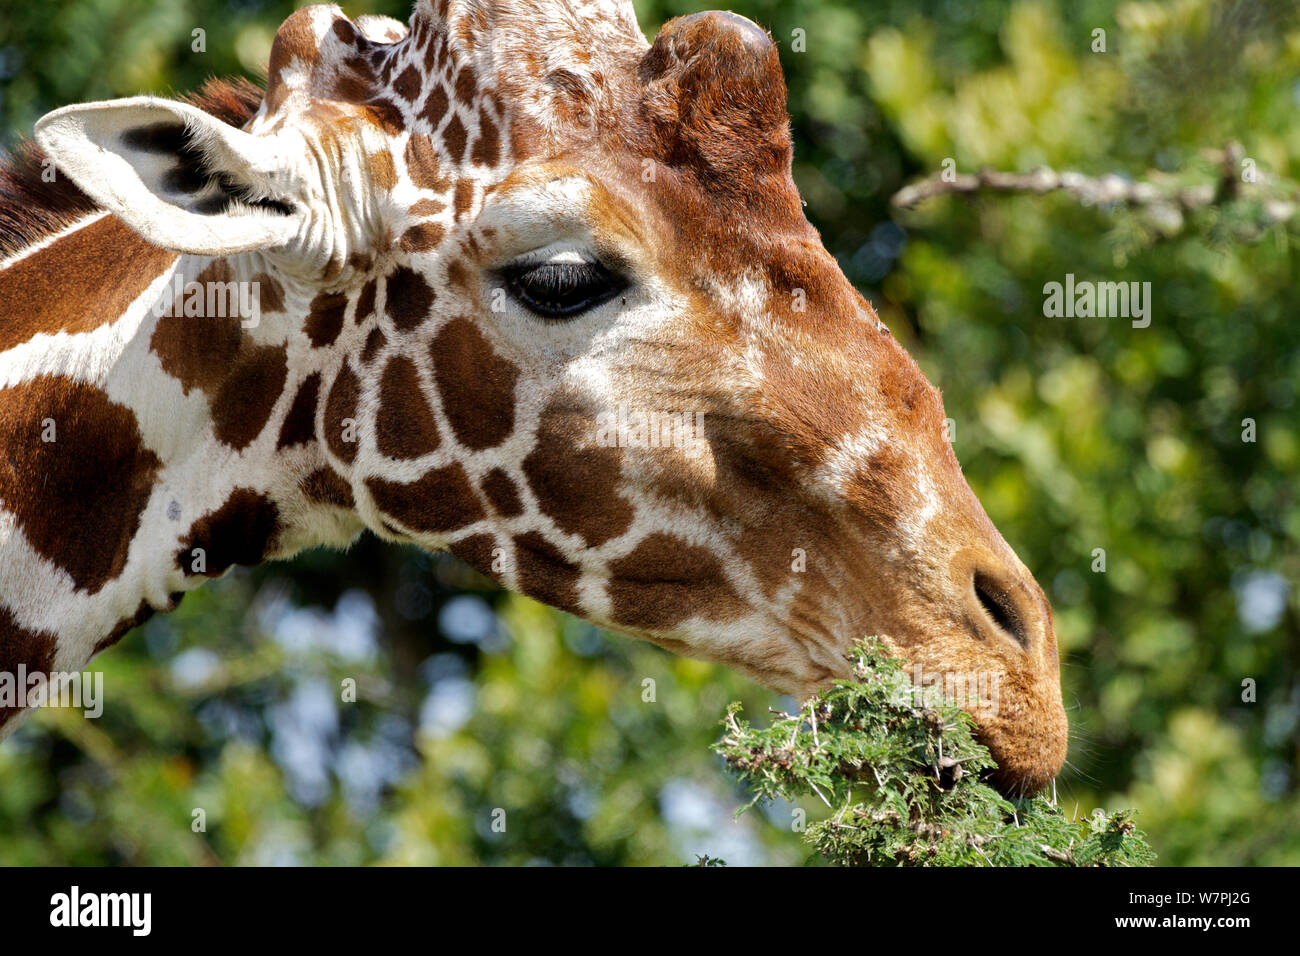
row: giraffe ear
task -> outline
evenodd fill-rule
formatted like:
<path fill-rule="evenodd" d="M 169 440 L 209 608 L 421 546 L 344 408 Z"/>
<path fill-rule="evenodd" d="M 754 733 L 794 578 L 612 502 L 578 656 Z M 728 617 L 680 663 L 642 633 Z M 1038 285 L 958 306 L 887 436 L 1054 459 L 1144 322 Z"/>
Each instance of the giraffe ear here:
<path fill-rule="evenodd" d="M 292 199 L 296 191 L 292 166 L 276 149 L 274 140 L 245 133 L 188 104 L 151 97 L 72 105 L 49 113 L 36 123 L 35 140 L 62 173 L 70 177 L 88 196 L 154 244 L 178 252 L 219 256 L 284 245 L 297 234 L 302 218 Z"/>
<path fill-rule="evenodd" d="M 708 11 L 674 19 L 665 24 L 640 63 L 640 74 L 645 85 L 642 109 L 658 129 L 659 137 L 671 163 L 692 167 L 713 183 L 752 193 L 754 174 L 784 175 L 789 168 L 792 152 L 786 104 L 787 94 L 777 48 L 765 30 L 742 16 L 726 12 Z"/>

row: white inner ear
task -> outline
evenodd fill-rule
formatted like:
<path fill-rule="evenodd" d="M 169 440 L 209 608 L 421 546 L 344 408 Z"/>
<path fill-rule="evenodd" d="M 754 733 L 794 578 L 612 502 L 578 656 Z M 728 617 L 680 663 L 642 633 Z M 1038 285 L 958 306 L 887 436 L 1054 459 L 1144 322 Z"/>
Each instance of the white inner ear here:
<path fill-rule="evenodd" d="M 277 152 L 277 140 L 252 136 L 184 103 L 150 97 L 138 97 L 104 102 L 74 105 L 51 112 L 36 123 L 35 138 L 62 174 L 69 176 L 90 198 L 156 245 L 182 253 L 222 255 L 283 246 L 299 232 L 300 215 L 283 211 L 294 198 L 291 163 Z M 279 200 L 276 208 L 255 203 L 267 199 Z"/>

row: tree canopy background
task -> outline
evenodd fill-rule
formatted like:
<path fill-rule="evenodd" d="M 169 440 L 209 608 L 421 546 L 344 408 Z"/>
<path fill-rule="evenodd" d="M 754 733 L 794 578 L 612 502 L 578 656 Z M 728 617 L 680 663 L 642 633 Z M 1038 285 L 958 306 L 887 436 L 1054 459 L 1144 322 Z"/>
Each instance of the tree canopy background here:
<path fill-rule="evenodd" d="M 1044 586 L 1056 609 L 1064 694 L 1075 738 L 1057 797 L 1080 813 L 1133 806 L 1163 864 L 1300 863 L 1300 503 L 1298 499 L 1300 334 L 1296 219 L 1250 198 L 1156 221 L 1117 205 L 1087 207 L 1062 194 L 943 197 L 902 213 L 889 200 L 907 182 L 943 169 L 1029 171 L 1039 165 L 1160 182 L 1215 183 L 1218 170 L 1204 152 L 1236 140 L 1261 180 L 1300 178 L 1300 18 L 1290 0 L 1007 2 L 990 0 L 737 0 L 729 7 L 769 27 L 781 48 L 796 142 L 796 179 L 828 248 L 943 392 L 959 459 L 991 517 Z M 790 804 L 731 819 L 745 799 L 710 748 L 729 700 L 761 715 L 775 697 L 721 668 L 680 659 L 496 590 L 454 559 L 388 547 L 367 536 L 348 554 L 313 552 L 211 583 L 101 657 L 108 705 L 101 720 L 45 708 L 0 750 L 0 863 L 683 863 L 702 852 L 736 863 L 798 863 L 803 857 Z M 276 0 L 67 0 L 55 6 L 0 0 L 0 133 L 11 146 L 43 112 L 70 102 L 195 88 L 207 75 L 261 74 L 275 29 L 294 5 Z M 1066 278 L 1152 283 L 1152 321 L 1045 317 L 1043 286 Z M 680 0 L 636 0 L 643 31 L 705 6 Z M 400 0 L 356 0 L 344 11 L 409 17 Z M 357 680 L 359 703 L 339 703 L 339 680 Z"/>

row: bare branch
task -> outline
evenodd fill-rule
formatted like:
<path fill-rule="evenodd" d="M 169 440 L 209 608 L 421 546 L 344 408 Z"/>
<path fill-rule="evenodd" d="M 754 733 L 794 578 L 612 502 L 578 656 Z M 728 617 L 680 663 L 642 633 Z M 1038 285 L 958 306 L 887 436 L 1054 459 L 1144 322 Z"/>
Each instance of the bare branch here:
<path fill-rule="evenodd" d="M 1245 150 L 1234 141 L 1221 150 L 1206 150 L 1204 155 L 1220 167 L 1219 181 L 1186 186 L 1163 174 L 1153 174 L 1154 182 L 1141 181 L 1114 174 L 1095 177 L 1072 171 L 1057 172 L 1045 166 L 1027 173 L 1012 173 L 986 169 L 973 174 L 937 174 L 904 187 L 891 198 L 892 206 L 908 210 L 938 196 L 987 192 L 1045 194 L 1057 191 L 1066 192 L 1084 205 L 1120 205 L 1143 210 L 1172 230 L 1182 226 L 1182 214 L 1244 197 L 1241 166 Z M 1250 192 L 1264 200 L 1265 225 L 1289 221 L 1300 209 L 1300 193 L 1294 183 L 1260 172 Z"/>

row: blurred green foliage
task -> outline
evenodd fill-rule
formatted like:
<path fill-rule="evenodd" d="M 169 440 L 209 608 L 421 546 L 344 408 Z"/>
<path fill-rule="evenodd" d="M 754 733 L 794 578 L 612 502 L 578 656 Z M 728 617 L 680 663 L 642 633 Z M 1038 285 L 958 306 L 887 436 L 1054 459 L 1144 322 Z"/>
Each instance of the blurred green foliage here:
<path fill-rule="evenodd" d="M 954 160 L 956 170 L 1057 168 L 1144 178 L 1205 172 L 1202 150 L 1237 140 L 1261 172 L 1300 178 L 1300 22 L 1290 0 L 1085 1 L 1065 4 L 968 0 L 737 0 L 731 8 L 769 26 L 781 46 L 797 143 L 796 178 L 828 247 L 944 393 L 958 454 L 987 511 L 1046 589 L 1056 608 L 1065 698 L 1075 738 L 1057 793 L 1067 809 L 1134 807 L 1164 865 L 1300 863 L 1300 508 L 1299 301 L 1295 223 L 1243 241 L 1229 211 L 1215 206 L 1163 231 L 1118 208 L 1083 208 L 1062 195 L 944 198 L 900 214 L 888 204 L 897 188 Z M 208 586 L 101 658 L 109 704 L 99 721 L 47 708 L 0 750 L 0 863 L 683 863 L 702 852 L 739 862 L 793 863 L 805 857 L 787 805 L 731 820 L 745 798 L 708 750 L 729 699 L 759 714 L 774 698 L 722 669 L 681 660 L 491 589 L 452 559 L 387 548 L 368 538 L 346 555 L 315 552 Z M 0 128 L 11 143 L 47 109 L 78 100 L 192 88 L 209 74 L 256 74 L 291 3 L 246 0 L 70 0 L 55 7 L 0 0 Z M 1151 282 L 1155 308 L 1149 329 L 1118 319 L 1044 318 L 1043 285 L 1076 278 Z M 703 8 L 680 0 L 637 0 L 647 35 L 670 16 Z M 407 17 L 404 3 L 361 0 L 344 9 Z M 341 681 L 356 681 L 357 703 L 339 703 Z M 1243 420 L 1254 420 L 1257 441 L 1243 441 Z"/>

